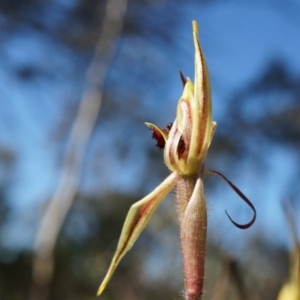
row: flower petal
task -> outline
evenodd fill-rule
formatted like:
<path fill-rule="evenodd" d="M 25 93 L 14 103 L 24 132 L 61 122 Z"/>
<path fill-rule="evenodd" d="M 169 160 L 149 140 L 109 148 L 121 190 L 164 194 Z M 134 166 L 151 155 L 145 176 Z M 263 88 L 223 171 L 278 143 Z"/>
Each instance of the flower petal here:
<path fill-rule="evenodd" d="M 117 248 L 108 271 L 106 275 L 97 292 L 97 296 L 101 295 L 121 259 L 131 248 L 149 221 L 152 215 L 158 206 L 161 202 L 171 190 L 174 186 L 177 178 L 177 173 L 172 173 L 153 191 L 148 195 L 141 200 L 132 205 L 129 211 L 124 224 L 118 244 Z"/>
<path fill-rule="evenodd" d="M 168 130 L 159 128 L 159 127 L 151 123 L 147 122 L 145 122 L 145 125 L 152 130 L 153 134 L 152 136 L 157 142 L 156 146 L 162 149 L 164 149 L 166 140 L 167 140 L 168 136 Z"/>
<path fill-rule="evenodd" d="M 193 122 L 191 143 L 190 147 L 189 156 L 189 161 L 190 159 L 192 164 L 195 158 L 195 157 L 203 163 L 205 159 L 206 155 L 210 142 L 212 122 L 212 109 L 210 85 L 209 76 L 205 60 L 199 43 L 198 34 L 198 26 L 196 21 L 193 21 L 193 35 L 195 51 L 195 70 L 194 91 L 194 95 L 193 99 L 191 103 L 192 107 L 192 122 Z"/>

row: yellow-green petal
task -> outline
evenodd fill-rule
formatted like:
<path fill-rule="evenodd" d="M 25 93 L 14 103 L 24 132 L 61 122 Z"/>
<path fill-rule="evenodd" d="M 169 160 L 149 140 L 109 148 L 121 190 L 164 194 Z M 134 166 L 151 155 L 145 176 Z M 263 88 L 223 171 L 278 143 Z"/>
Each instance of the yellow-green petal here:
<path fill-rule="evenodd" d="M 127 215 L 121 234 L 116 251 L 113 257 L 111 264 L 107 273 L 97 292 L 97 296 L 100 296 L 113 274 L 122 257 L 129 251 L 149 221 L 152 215 L 158 206 L 171 190 L 174 187 L 177 176 L 177 173 L 172 173 L 153 191 L 148 195 L 141 200 L 132 205 Z"/>
<path fill-rule="evenodd" d="M 277 300 L 300 300 L 300 242 L 298 236 L 296 221 L 291 206 L 290 208 L 286 203 L 283 207 L 286 219 L 288 222 L 289 226 L 294 242 L 294 249 L 290 256 L 290 273 L 289 280 L 282 287 L 278 295 Z"/>
<path fill-rule="evenodd" d="M 212 111 L 211 96 L 209 76 L 204 57 L 199 43 L 198 36 L 198 25 L 196 21 L 193 21 L 193 35 L 195 51 L 195 69 L 194 92 L 194 96 L 191 102 L 192 108 L 192 120 L 193 124 L 191 142 L 188 160 L 193 164 L 195 160 L 196 161 L 203 163 L 205 159 L 208 148 L 210 143 L 212 120 Z"/>
<path fill-rule="evenodd" d="M 288 282 L 282 287 L 278 295 L 277 300 L 300 300 L 300 290 L 299 285 L 298 285 L 294 283 Z"/>

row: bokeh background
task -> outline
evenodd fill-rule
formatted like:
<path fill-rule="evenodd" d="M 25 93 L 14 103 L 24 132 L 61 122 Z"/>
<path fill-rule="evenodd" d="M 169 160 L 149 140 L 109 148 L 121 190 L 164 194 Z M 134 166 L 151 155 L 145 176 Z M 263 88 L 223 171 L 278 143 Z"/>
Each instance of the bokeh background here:
<path fill-rule="evenodd" d="M 157 186 L 169 174 L 161 154 L 144 122 L 148 121 L 164 127 L 174 119 L 177 102 L 182 92 L 179 70 L 192 79 L 194 54 L 191 21 L 196 19 L 200 28 L 200 40 L 210 71 L 213 99 L 213 114 L 218 126 L 206 165 L 225 174 L 253 201 L 258 213 L 257 222 L 248 231 L 233 227 L 224 212 L 226 208 L 236 222 L 246 223 L 251 217 L 251 210 L 218 178 L 206 177 L 206 195 L 209 211 L 209 219 L 205 291 L 205 299 L 275 299 L 280 287 L 288 278 L 289 254 L 293 249 L 293 239 L 281 205 L 290 205 L 299 229 L 300 189 L 300 5 L 299 0 L 265 0 L 253 1 L 187 0 L 46 0 L 0 0 L 0 271 L 0 300 L 93 299 L 113 255 L 124 219 L 130 206 Z M 124 258 L 103 295 L 102 300 L 182 299 L 183 281 L 175 198 L 172 194 L 162 204 L 134 247 Z"/>

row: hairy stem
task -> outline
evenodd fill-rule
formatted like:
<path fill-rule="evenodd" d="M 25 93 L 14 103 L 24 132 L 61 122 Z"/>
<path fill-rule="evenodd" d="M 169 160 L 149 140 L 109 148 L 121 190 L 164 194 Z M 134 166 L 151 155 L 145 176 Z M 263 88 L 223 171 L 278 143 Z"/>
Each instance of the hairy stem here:
<path fill-rule="evenodd" d="M 183 194 L 183 198 L 178 198 L 179 206 L 179 212 L 181 215 L 181 242 L 183 261 L 186 300 L 200 300 L 202 296 L 203 290 L 205 259 L 207 224 L 207 212 L 204 194 L 203 183 L 202 176 L 198 176 L 197 180 L 191 178 L 189 183 L 185 180 L 180 181 L 177 186 L 177 196 L 181 197 Z M 190 198 L 184 197 L 190 195 Z M 182 210 L 185 205 L 185 211 Z M 181 186 L 182 181 L 184 184 Z"/>
<path fill-rule="evenodd" d="M 185 213 L 188 203 L 191 198 L 194 188 L 195 187 L 197 178 L 191 177 L 183 177 L 183 176 L 178 178 L 176 185 L 177 208 L 180 223 L 181 223 Z"/>

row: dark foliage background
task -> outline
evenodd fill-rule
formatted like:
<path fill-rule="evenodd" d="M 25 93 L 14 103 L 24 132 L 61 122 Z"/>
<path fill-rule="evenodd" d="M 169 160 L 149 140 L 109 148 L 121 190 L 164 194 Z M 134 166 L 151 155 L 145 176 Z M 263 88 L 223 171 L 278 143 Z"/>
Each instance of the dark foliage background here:
<path fill-rule="evenodd" d="M 258 220 L 251 229 L 244 231 L 234 228 L 224 213 L 225 207 L 237 222 L 246 222 L 251 214 L 223 182 L 208 177 L 206 191 L 209 210 L 209 233 L 205 299 L 275 299 L 279 289 L 288 276 L 288 252 L 292 250 L 292 239 L 281 208 L 283 199 L 293 204 L 295 219 L 299 219 L 300 135 L 300 56 L 295 52 L 299 49 L 300 7 L 297 1 L 248 1 L 188 0 L 129 0 L 121 33 L 114 42 L 116 49 L 105 79 L 102 106 L 85 155 L 80 185 L 57 241 L 53 279 L 46 293 L 43 289 L 33 297 L 32 265 L 34 240 L 43 215 L 58 183 L 70 133 L 82 95 L 87 88 L 86 71 L 91 62 L 102 29 L 107 1 L 60 0 L 38 1 L 1 0 L 0 5 L 0 282 L 0 299 L 93 299 L 113 255 L 122 225 L 130 205 L 151 191 L 168 174 L 160 150 L 155 147 L 150 133 L 143 123 L 149 121 L 163 127 L 174 119 L 177 101 L 182 89 L 178 74 L 179 69 L 187 76 L 193 77 L 193 50 L 191 30 L 191 19 L 197 20 L 200 27 L 200 40 L 207 59 L 212 81 L 214 117 L 219 124 L 206 165 L 224 173 L 244 191 L 257 207 Z M 101 299 L 182 299 L 182 285 L 181 262 L 175 204 L 171 194 L 163 203 L 132 250 L 120 265 Z"/>

